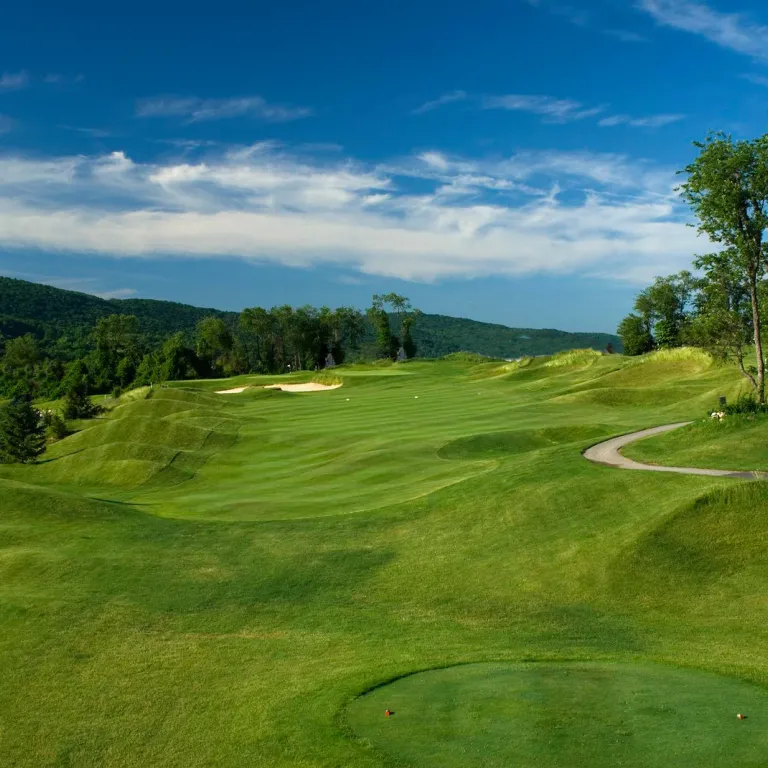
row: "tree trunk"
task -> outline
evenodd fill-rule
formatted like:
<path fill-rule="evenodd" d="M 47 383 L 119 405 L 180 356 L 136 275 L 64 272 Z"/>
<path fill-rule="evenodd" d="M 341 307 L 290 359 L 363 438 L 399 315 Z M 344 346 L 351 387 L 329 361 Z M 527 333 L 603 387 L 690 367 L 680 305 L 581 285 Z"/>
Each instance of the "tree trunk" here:
<path fill-rule="evenodd" d="M 759 403 L 765 404 L 765 362 L 763 354 L 761 335 L 761 321 L 759 311 L 759 304 L 756 272 L 750 275 L 750 293 L 752 308 L 755 352 L 757 360 L 757 382 L 756 393 Z"/>

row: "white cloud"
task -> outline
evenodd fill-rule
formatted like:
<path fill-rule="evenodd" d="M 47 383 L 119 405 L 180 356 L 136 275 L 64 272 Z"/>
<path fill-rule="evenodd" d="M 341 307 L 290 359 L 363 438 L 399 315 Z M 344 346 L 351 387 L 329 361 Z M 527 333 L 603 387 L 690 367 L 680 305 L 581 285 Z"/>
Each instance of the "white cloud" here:
<path fill-rule="evenodd" d="M 30 79 L 28 73 L 25 71 L 21 71 L 16 73 L 5 72 L 0 75 L 0 90 L 14 90 L 23 88 L 29 85 Z"/>
<path fill-rule="evenodd" d="M 663 127 L 685 119 L 685 115 L 679 114 L 663 114 L 634 118 L 628 115 L 618 114 L 601 119 L 597 124 L 602 127 L 613 127 L 623 125 L 634 127 L 648 127 L 650 128 Z"/>
<path fill-rule="evenodd" d="M 499 274 L 569 273 L 629 275 L 638 281 L 682 268 L 700 248 L 671 189 L 676 182 L 672 171 L 618 155 L 557 152 L 522 153 L 501 159 L 451 157 L 435 150 L 400 161 L 396 168 L 366 167 L 349 159 L 313 161 L 269 144 L 260 145 L 211 155 L 196 163 L 137 163 L 121 152 L 105 156 L 38 160 L 0 155 L 0 247 L 34 248 L 109 256 L 213 258 L 230 257 L 295 266 L 331 264 L 360 273 L 419 280 Z M 411 192 L 410 176 L 420 178 L 419 193 Z"/>
<path fill-rule="evenodd" d="M 312 114 L 312 110 L 305 107 L 296 107 L 269 103 L 260 96 L 253 96 L 224 99 L 203 99 L 196 97 L 185 98 L 170 96 L 143 99 L 137 102 L 136 113 L 138 117 L 184 117 L 190 122 L 197 122 L 247 116 L 271 122 L 285 122 L 307 117 Z"/>
<path fill-rule="evenodd" d="M 741 13 L 724 13 L 716 10 L 705 3 L 693 2 L 686 0 L 638 0 L 637 7 L 652 16 L 658 24 L 674 28 L 701 36 L 718 45 L 736 52 L 760 59 L 768 59 L 768 26 L 757 23 Z"/>
<path fill-rule="evenodd" d="M 452 92 L 447 93 L 432 101 L 427 101 L 412 111 L 412 114 L 417 115 L 426 113 L 448 104 L 466 100 L 467 98 L 467 92 L 460 90 L 456 90 Z"/>
<path fill-rule="evenodd" d="M 569 99 L 560 99 L 544 95 L 509 94 L 501 96 L 487 96 L 483 98 L 482 104 L 484 109 L 500 109 L 514 111 L 521 111 L 543 116 L 548 122 L 563 123 L 576 121 L 597 115 L 603 111 L 603 107 L 588 108 L 579 102 Z"/>

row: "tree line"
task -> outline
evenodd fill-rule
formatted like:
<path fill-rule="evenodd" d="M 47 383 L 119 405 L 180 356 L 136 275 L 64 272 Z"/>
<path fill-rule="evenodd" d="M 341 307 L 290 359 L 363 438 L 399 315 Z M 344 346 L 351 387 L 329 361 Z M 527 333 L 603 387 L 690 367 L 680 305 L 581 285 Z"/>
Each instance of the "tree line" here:
<path fill-rule="evenodd" d="M 763 333 L 768 305 L 768 245 L 764 240 L 768 219 L 768 135 L 751 140 L 736 140 L 722 133 L 711 133 L 704 142 L 696 142 L 697 158 L 683 169 L 686 179 L 679 187 L 680 195 L 689 205 L 696 218 L 698 232 L 720 247 L 717 251 L 696 256 L 693 262 L 694 272 L 684 271 L 668 277 L 659 277 L 636 297 L 633 312 L 622 320 L 617 331 L 623 340 L 625 354 L 638 355 L 656 348 L 668 348 L 689 344 L 702 347 L 719 359 L 733 361 L 749 384 L 758 403 L 765 404 L 765 362 Z M 756 364 L 750 362 L 753 352 Z"/>
<path fill-rule="evenodd" d="M 153 345 L 141 331 L 136 315 L 114 314 L 98 319 L 92 331 L 89 353 L 69 362 L 44 349 L 32 333 L 4 342 L 0 356 L 0 393 L 11 401 L 0 410 L 0 461 L 32 461 L 45 446 L 45 433 L 52 439 L 67 434 L 66 420 L 90 418 L 98 412 L 89 395 L 109 392 L 118 397 L 123 390 L 173 380 L 219 377 L 250 373 L 274 374 L 322 369 L 344 363 L 350 353 L 358 352 L 366 327 L 366 315 L 377 331 L 376 352 L 379 358 L 406 359 L 416 356 L 417 348 L 411 336 L 412 323 L 418 314 L 406 297 L 393 293 L 375 295 L 367 314 L 351 307 L 327 308 L 281 306 L 268 309 L 257 307 L 244 309 L 233 324 L 216 315 L 199 320 L 192 340 L 180 331 Z M 32 406 L 33 399 L 63 400 L 60 412 L 36 411 Z"/>

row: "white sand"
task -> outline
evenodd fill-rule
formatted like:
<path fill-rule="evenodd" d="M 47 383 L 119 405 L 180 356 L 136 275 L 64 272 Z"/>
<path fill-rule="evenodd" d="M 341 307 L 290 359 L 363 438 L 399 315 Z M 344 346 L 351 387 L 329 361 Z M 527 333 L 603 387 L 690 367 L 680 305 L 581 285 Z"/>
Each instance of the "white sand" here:
<path fill-rule="evenodd" d="M 247 389 L 247 385 L 242 387 L 239 387 L 226 390 L 217 391 L 216 394 L 237 394 L 241 393 Z"/>
<path fill-rule="evenodd" d="M 287 392 L 312 392 L 339 389 L 343 384 L 326 385 L 318 383 L 302 383 L 300 384 L 275 384 L 265 386 L 265 389 L 278 389 Z"/>

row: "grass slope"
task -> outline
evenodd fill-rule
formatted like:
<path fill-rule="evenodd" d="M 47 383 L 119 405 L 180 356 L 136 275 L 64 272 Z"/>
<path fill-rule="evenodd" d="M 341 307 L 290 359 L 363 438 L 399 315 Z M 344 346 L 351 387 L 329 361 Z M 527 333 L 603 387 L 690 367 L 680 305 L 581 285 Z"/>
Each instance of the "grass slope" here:
<path fill-rule="evenodd" d="M 620 666 L 616 684 L 590 695 L 589 681 L 576 682 L 568 694 L 580 709 L 570 722 L 553 696 L 530 739 L 529 754 L 543 761 L 577 748 L 588 703 L 605 698 L 613 711 L 591 729 L 590 765 L 612 753 L 615 723 L 636 669 L 673 669 L 658 690 L 676 692 L 682 712 L 694 701 L 705 719 L 696 726 L 683 716 L 663 728 L 673 754 L 689 755 L 693 737 L 712 766 L 726 745 L 736 766 L 761 765 L 748 740 L 735 747 L 738 735 L 763 733 L 761 696 L 768 683 L 768 655 L 764 647 L 768 496 L 762 484 L 747 486 L 721 479 L 618 471 L 584 462 L 579 451 L 604 436 L 697 416 L 721 394 L 733 395 L 740 385 L 735 372 L 704 359 L 572 356 L 511 367 L 463 360 L 338 370 L 345 386 L 325 393 L 292 394 L 254 389 L 228 397 L 194 386 L 175 386 L 125 404 L 87 429 L 60 442 L 38 467 L 0 467 L 0 766 L 243 766 L 329 768 L 435 764 L 435 742 L 419 734 L 440 733 L 440 722 L 392 719 L 401 735 L 388 738 L 383 718 L 364 728 L 354 714 L 360 693 L 403 675 L 466 663 L 585 662 Z M 486 723 L 454 746 L 481 755 L 520 733 L 521 721 L 472 698 L 471 685 L 458 695 L 464 723 Z M 627 728 L 637 747 L 621 753 L 634 760 L 645 753 L 653 713 L 639 713 L 638 727 Z M 246 377 L 204 387 L 272 383 L 266 379 Z M 418 693 L 435 708 L 442 684 L 435 676 L 434 694 Z M 712 696 L 702 701 L 702 672 L 712 683 Z M 737 701 L 751 716 L 742 724 L 735 719 Z"/>
<path fill-rule="evenodd" d="M 623 452 L 627 456 L 637 460 L 655 464 L 741 470 L 768 470 L 768 420 L 762 417 L 730 416 L 721 422 L 710 419 L 699 420 L 685 428 L 638 442 L 626 447 Z"/>

